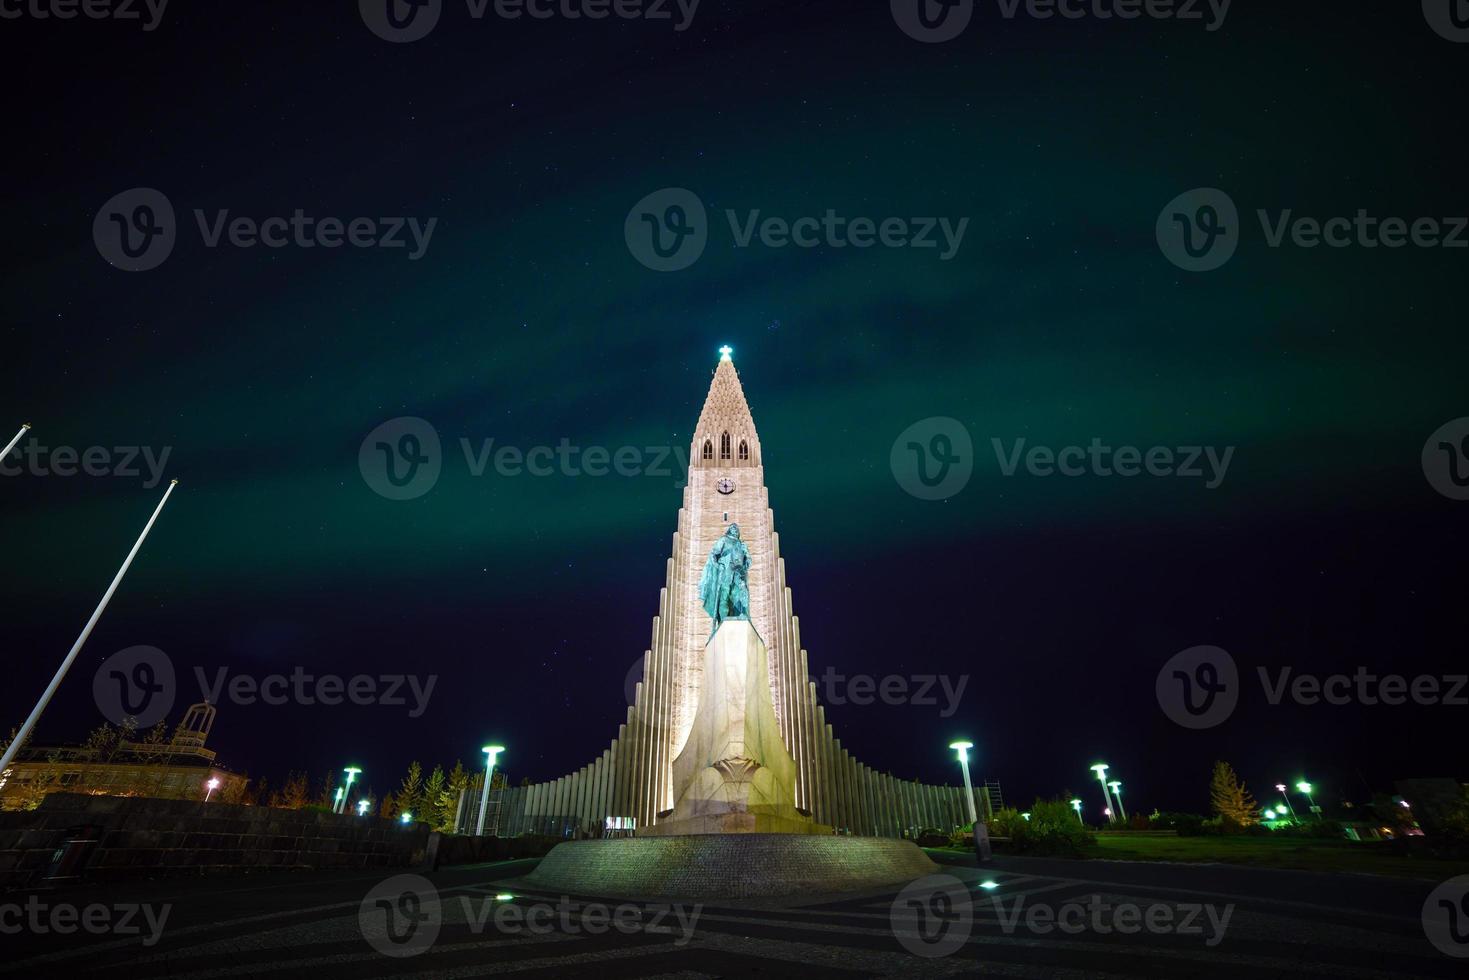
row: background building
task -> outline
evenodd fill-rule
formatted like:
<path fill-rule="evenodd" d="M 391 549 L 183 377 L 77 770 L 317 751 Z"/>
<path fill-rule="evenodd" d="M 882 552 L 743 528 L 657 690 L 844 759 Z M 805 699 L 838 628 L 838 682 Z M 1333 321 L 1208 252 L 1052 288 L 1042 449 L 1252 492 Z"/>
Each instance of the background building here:
<path fill-rule="evenodd" d="M 0 809 L 33 809 L 49 794 L 60 792 L 118 796 L 233 801 L 243 794 L 249 779 L 215 764 L 216 753 L 205 747 L 217 710 L 206 702 L 190 706 L 171 738 L 164 740 L 162 725 L 138 740 L 133 729 L 100 728 L 85 744 L 76 746 L 25 746 L 9 769 L 0 774 Z"/>

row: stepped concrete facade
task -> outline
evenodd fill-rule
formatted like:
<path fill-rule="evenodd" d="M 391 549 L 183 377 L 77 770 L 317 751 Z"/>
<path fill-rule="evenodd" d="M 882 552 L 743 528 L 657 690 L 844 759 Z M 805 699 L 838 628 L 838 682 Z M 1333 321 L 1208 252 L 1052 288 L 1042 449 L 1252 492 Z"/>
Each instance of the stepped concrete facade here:
<path fill-rule="evenodd" d="M 600 837 L 608 817 L 635 825 L 637 835 L 660 834 L 660 824 L 689 820 L 691 813 L 677 811 L 675 763 L 690 745 L 703 693 L 712 690 L 706 672 L 706 646 L 711 638 L 711 621 L 699 599 L 699 580 L 711 545 L 735 522 L 749 551 L 750 626 L 762 641 L 770 716 L 792 770 L 790 812 L 828 832 L 900 839 L 926 827 L 948 831 L 969 821 L 964 787 L 924 785 L 880 773 L 857 761 L 834 734 L 812 681 L 765 482 L 764 452 L 738 375 L 727 349 L 717 366 L 692 440 L 688 476 L 643 669 L 624 723 L 600 756 L 578 771 L 549 782 L 508 789 L 493 802 L 492 824 L 501 836 L 530 832 Z M 776 823 L 774 809 L 762 829 L 792 831 L 795 827 Z M 977 790 L 976 807 L 982 817 L 987 813 L 986 797 Z M 689 833 L 688 823 L 661 833 Z M 699 818 L 714 816 L 706 806 Z"/>

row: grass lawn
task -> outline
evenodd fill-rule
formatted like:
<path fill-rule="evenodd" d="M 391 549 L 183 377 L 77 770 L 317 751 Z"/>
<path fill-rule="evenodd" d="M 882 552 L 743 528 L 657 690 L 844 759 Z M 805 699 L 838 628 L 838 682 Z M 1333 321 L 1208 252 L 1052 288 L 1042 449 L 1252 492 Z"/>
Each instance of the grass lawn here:
<path fill-rule="evenodd" d="M 1211 862 L 1314 871 L 1366 873 L 1439 880 L 1469 872 L 1469 861 L 1448 861 L 1402 856 L 1379 844 L 1344 841 L 1303 840 L 1298 838 L 1238 837 L 1160 837 L 1120 835 L 1100 835 L 1094 848 L 1088 848 L 1088 856 L 1092 859 L 1189 862 Z"/>

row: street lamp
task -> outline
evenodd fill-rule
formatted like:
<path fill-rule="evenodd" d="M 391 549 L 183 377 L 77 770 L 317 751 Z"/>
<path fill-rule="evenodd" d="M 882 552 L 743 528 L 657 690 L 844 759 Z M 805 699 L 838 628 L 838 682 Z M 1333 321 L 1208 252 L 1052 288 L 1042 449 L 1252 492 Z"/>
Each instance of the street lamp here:
<path fill-rule="evenodd" d="M 506 749 L 499 745 L 487 745 L 481 749 L 487 756 L 487 761 L 477 826 L 477 836 L 483 836 L 486 820 L 489 793 L 497 755 Z"/>
<path fill-rule="evenodd" d="M 1109 767 L 1105 764 L 1100 763 L 1090 767 L 1097 777 L 1102 786 L 1104 797 L 1104 810 L 1110 818 L 1112 807 L 1112 802 L 1107 787 L 1107 783 L 1105 773 Z"/>
<path fill-rule="evenodd" d="M 950 748 L 957 751 L 963 777 L 965 789 L 965 794 L 972 825 L 978 823 L 977 814 L 967 756 L 967 750 L 973 747 L 973 742 L 961 741 L 950 743 Z"/>
<path fill-rule="evenodd" d="M 358 809 L 358 816 L 365 816 L 369 806 L 369 800 L 365 799 L 360 799 L 357 805 Z"/>
<path fill-rule="evenodd" d="M 1300 781 L 1295 785 L 1298 791 L 1307 796 L 1309 806 L 1311 812 L 1317 815 L 1318 821 L 1321 817 L 1321 808 L 1314 804 L 1312 784 L 1306 781 Z"/>
<path fill-rule="evenodd" d="M 204 802 L 208 802 L 213 791 L 220 785 L 220 780 L 216 777 L 212 777 L 206 784 L 207 790 L 205 800 Z"/>
<path fill-rule="evenodd" d="M 343 770 L 347 777 L 346 782 L 337 795 L 337 803 L 334 812 L 339 813 L 344 813 L 345 809 L 345 799 L 356 776 L 362 772 L 360 768 L 349 766 Z"/>
<path fill-rule="evenodd" d="M 1274 820 L 1276 817 L 1276 811 L 1272 809 L 1267 809 L 1262 813 L 1266 820 Z"/>
<path fill-rule="evenodd" d="M 1293 823 L 1298 822 L 1296 818 L 1292 803 L 1289 799 L 1286 784 L 1276 784 L 1276 789 L 1282 796 Z"/>
<path fill-rule="evenodd" d="M 1079 822 L 1084 823 L 1081 812 L 1082 800 L 1078 799 L 1071 799 L 1070 804 L 1077 814 Z"/>
<path fill-rule="evenodd" d="M 412 816 L 411 812 L 406 811 L 401 814 L 400 820 L 403 825 L 409 825 L 412 821 Z"/>
<path fill-rule="evenodd" d="M 1112 789 L 1116 804 L 1120 813 L 1122 819 L 1125 823 L 1128 818 L 1122 801 L 1121 784 L 1118 780 L 1108 781 L 1107 785 Z"/>

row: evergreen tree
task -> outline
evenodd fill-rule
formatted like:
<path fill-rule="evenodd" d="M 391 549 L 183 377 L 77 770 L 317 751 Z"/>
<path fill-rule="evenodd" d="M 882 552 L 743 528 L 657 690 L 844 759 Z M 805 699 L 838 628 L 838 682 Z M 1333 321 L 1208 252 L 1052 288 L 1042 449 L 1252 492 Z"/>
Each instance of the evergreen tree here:
<path fill-rule="evenodd" d="M 421 808 L 423 796 L 422 769 L 420 762 L 415 761 L 410 764 L 408 772 L 401 784 L 397 796 L 397 815 L 406 812 L 412 813 L 416 817 L 423 816 L 418 812 Z"/>
<path fill-rule="evenodd" d="M 1215 764 L 1211 784 L 1211 800 L 1214 811 L 1226 822 L 1241 828 L 1258 823 L 1260 819 L 1260 809 L 1232 767 L 1227 763 L 1220 761 Z"/>
<path fill-rule="evenodd" d="M 445 812 L 449 807 L 449 793 L 445 774 L 441 766 L 436 765 L 423 787 L 423 794 L 421 819 L 428 823 L 433 830 L 441 830 L 445 821 Z M 448 817 L 452 821 L 452 812 Z"/>

